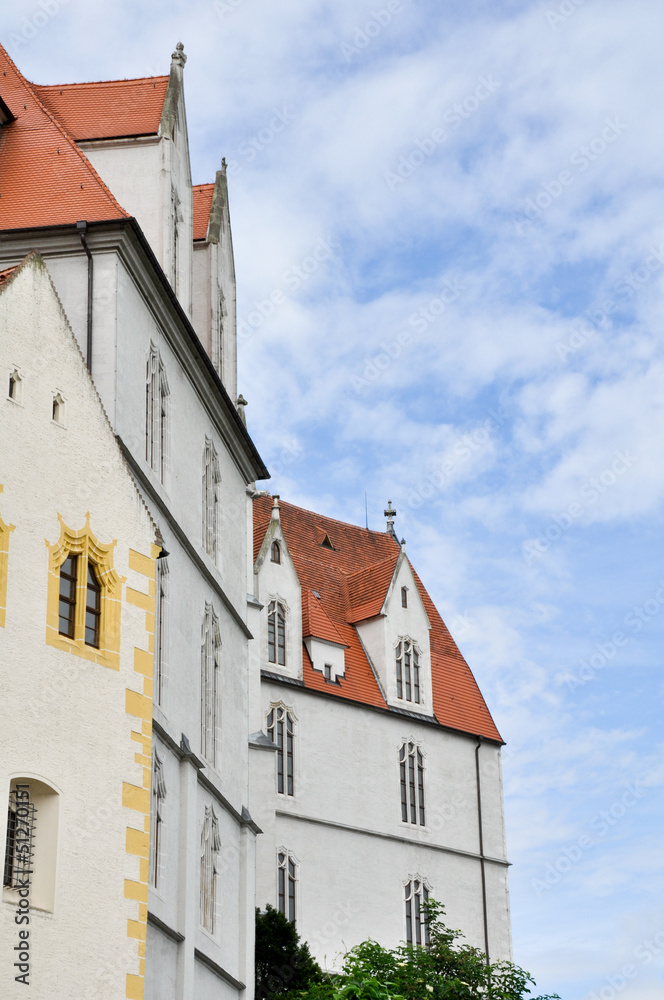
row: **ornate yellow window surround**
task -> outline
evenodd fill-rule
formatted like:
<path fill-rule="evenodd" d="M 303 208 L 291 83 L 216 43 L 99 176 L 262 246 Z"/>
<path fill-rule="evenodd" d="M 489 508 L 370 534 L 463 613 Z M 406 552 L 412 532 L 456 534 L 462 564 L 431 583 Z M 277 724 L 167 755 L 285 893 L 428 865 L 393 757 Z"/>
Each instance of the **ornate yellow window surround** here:
<path fill-rule="evenodd" d="M 117 539 L 107 545 L 100 543 L 90 528 L 90 514 L 88 511 L 84 528 L 77 531 L 70 529 L 59 513 L 60 537 L 54 545 L 45 540 L 49 551 L 46 642 L 55 647 L 78 655 L 112 669 L 119 670 L 121 599 L 123 578 L 118 575 L 112 564 L 112 558 Z M 59 633 L 60 568 L 70 554 L 78 556 L 77 565 L 76 594 L 74 617 L 74 634 L 72 638 Z M 89 562 L 93 564 L 101 587 L 101 616 L 99 628 L 99 648 L 85 643 L 85 624 L 88 566 Z"/>
<path fill-rule="evenodd" d="M 6 524 L 0 516 L 0 627 L 5 627 L 8 573 L 8 556 L 10 535 L 16 526 Z M 0 484 L 0 493 L 4 489 Z"/>

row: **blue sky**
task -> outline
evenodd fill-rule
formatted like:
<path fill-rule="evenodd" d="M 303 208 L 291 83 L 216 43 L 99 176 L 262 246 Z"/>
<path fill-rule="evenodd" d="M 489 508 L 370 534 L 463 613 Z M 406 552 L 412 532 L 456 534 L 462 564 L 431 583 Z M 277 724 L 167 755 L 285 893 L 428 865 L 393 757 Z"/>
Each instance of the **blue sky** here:
<path fill-rule="evenodd" d="M 469 3 L 366 0 L 230 0 L 150 3 L 16 0 L 0 10 L 0 37 L 27 76 L 44 83 L 164 73 L 178 38 L 187 51 L 186 88 L 194 181 L 212 180 L 222 154 L 228 158 L 241 325 L 239 375 L 250 429 L 273 475 L 272 488 L 293 502 L 362 524 L 367 491 L 370 526 L 381 529 L 387 498 L 398 507 L 397 529 L 477 677 L 507 745 L 504 770 L 515 960 L 533 972 L 539 988 L 572 1000 L 660 1000 L 664 973 L 662 810 L 662 641 L 664 633 L 663 431 L 664 141 L 661 117 L 663 8 L 653 0 Z"/>

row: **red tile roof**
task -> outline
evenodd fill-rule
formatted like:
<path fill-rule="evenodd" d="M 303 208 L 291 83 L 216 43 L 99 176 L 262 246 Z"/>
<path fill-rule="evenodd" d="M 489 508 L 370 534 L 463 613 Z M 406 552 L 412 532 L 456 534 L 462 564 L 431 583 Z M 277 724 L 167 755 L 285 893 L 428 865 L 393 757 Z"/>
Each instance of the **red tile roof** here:
<path fill-rule="evenodd" d="M 214 183 L 193 185 L 193 240 L 205 240 L 207 236 L 208 227 L 215 185 Z"/>
<path fill-rule="evenodd" d="M 17 267 L 14 267 L 1 271 L 0 272 L 0 287 L 7 282 L 17 269 Z"/>
<path fill-rule="evenodd" d="M 0 128 L 0 229 L 27 228 L 75 223 L 79 220 L 95 221 L 129 218 L 71 137 L 40 101 L 31 85 L 25 80 L 4 50 L 0 46 L 0 95 L 16 119 Z"/>
<path fill-rule="evenodd" d="M 316 638 L 340 645 L 344 645 L 343 639 L 324 610 L 321 599 L 316 597 L 312 591 L 302 593 L 302 606 L 303 624 L 302 631 L 303 637 L 311 637 Z"/>
<path fill-rule="evenodd" d="M 128 137 L 154 134 L 158 133 L 169 76 L 147 78 L 44 86 L 32 84 L 32 88 L 44 105 L 60 122 L 72 138 L 78 141 L 106 138 Z"/>
<path fill-rule="evenodd" d="M 303 679 L 306 687 L 373 706 L 388 709 L 355 628 L 348 619 L 359 622 L 366 613 L 379 614 L 401 549 L 395 539 L 387 533 L 375 532 L 316 514 L 279 500 L 281 526 L 302 588 L 304 617 L 311 629 L 313 599 L 348 647 L 345 652 L 346 673 L 336 686 L 326 683 L 322 674 L 313 670 L 308 656 L 303 656 Z M 415 580 L 431 624 L 430 637 L 434 712 L 437 722 L 448 728 L 502 742 L 472 673 L 420 580 L 414 572 Z M 271 496 L 259 496 L 254 501 L 254 560 L 258 555 L 269 524 L 273 500 Z M 320 546 L 326 532 L 335 549 Z M 320 600 L 313 598 L 312 591 L 320 593 Z"/>

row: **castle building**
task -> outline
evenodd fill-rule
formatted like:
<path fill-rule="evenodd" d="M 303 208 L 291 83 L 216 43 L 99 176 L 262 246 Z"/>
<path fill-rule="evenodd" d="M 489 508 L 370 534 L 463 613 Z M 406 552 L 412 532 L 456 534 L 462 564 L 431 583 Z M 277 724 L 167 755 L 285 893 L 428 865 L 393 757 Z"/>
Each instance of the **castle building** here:
<path fill-rule="evenodd" d="M 41 257 L 33 253 L 16 267 L 0 274 L 0 344 L 2 455 L 0 478 L 0 663 L 2 671 L 0 778 L 4 856 L 0 935 L 0 994 L 7 998 L 21 997 L 54 998 L 139 996 L 144 979 L 150 846 L 151 733 L 156 560 L 155 525 L 132 479 Z"/>
<path fill-rule="evenodd" d="M 366 938 L 427 944 L 423 904 L 431 894 L 446 906 L 449 921 L 494 959 L 511 955 L 500 768 L 501 739 L 467 665 L 394 535 L 391 505 L 387 533 L 369 531 L 297 508 L 254 488 L 270 476 L 247 431 L 237 384 L 235 276 L 225 164 L 211 183 L 192 185 L 183 83 L 186 55 L 178 43 L 168 76 L 43 87 L 29 82 L 0 47 L 0 612 L 0 674 L 5 692 L 0 753 L 0 835 L 6 838 L 0 937 L 29 954 L 29 981 L 36 998 L 91 996 L 153 1000 L 253 998 L 254 907 L 272 903 L 290 917 L 321 961 L 334 968 L 339 951 Z M 17 937 L 22 856 L 30 856 L 30 937 Z M 13 945 L 0 958 L 4 984 L 13 981 Z"/>
<path fill-rule="evenodd" d="M 192 187 L 183 86 L 184 52 L 176 47 L 168 77 L 40 87 L 27 82 L 4 50 L 0 57 L 0 270 L 15 266 L 37 248 L 54 283 L 127 466 L 159 530 L 162 550 L 156 578 L 154 695 L 151 717 L 144 722 L 152 737 L 152 843 L 147 882 L 147 968 L 145 981 L 127 978 L 127 997 L 177 998 L 252 995 L 255 845 L 258 828 L 248 812 L 248 671 L 246 485 L 268 475 L 235 404 L 235 287 L 225 171 L 220 169 L 213 184 Z M 68 466 L 74 479 L 90 474 L 84 452 L 72 451 Z M 85 740 L 75 726 L 67 733 L 71 758 L 86 756 Z M 3 740 L 2 767 L 10 774 L 25 767 Z M 54 766 L 47 769 L 54 787 L 62 787 L 62 810 L 73 792 Z M 16 455 L 34 455 L 33 429 L 16 443 Z M 103 698 L 90 710 L 101 734 L 106 730 Z M 113 524 L 107 516 L 102 525 L 92 518 L 90 528 L 106 541 Z M 45 950 L 35 928 L 35 983 Z M 5 429 L 0 448 L 3 469 L 12 463 Z M 78 510 L 65 515 L 72 531 L 82 528 Z M 57 851 L 71 851 L 68 831 L 63 827 Z M 0 809 L 11 793 L 7 781 L 0 789 Z M 7 517 L 16 525 L 16 498 Z"/>
<path fill-rule="evenodd" d="M 250 807 L 263 832 L 257 847 L 257 901 L 275 906 L 290 917 L 320 962 L 333 969 L 345 948 L 370 937 L 388 946 L 427 943 L 425 904 L 430 895 L 445 906 L 448 925 L 462 929 L 468 942 L 498 961 L 512 958 L 500 757 L 502 741 L 471 672 L 394 533 L 394 512 L 388 504 L 388 531 L 375 532 L 307 511 L 260 492 L 253 498 L 254 545 L 252 631 L 252 790 Z"/>

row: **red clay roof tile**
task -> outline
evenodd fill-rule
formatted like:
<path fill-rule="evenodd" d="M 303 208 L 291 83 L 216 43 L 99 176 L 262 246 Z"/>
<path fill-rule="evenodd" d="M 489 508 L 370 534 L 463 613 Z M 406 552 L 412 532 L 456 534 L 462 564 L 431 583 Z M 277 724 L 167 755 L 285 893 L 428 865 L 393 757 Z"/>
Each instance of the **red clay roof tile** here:
<path fill-rule="evenodd" d="M 44 226 L 72 224 L 80 220 L 95 221 L 129 218 L 87 159 L 64 129 L 44 106 L 4 50 L 0 46 L 0 95 L 17 119 L 0 128 L 0 229 L 36 228 Z"/>
<path fill-rule="evenodd" d="M 215 185 L 214 182 L 193 186 L 193 240 L 205 240 L 207 236 L 210 215 Z"/>
<path fill-rule="evenodd" d="M 345 653 L 346 673 L 335 686 L 326 683 L 322 674 L 312 669 L 308 656 L 303 657 L 304 686 L 373 706 L 388 708 L 358 635 L 349 618 L 360 621 L 355 615 L 370 611 L 377 615 L 383 604 L 399 553 L 399 545 L 391 535 L 365 529 L 316 514 L 280 500 L 281 526 L 302 588 L 303 614 L 311 627 L 311 590 L 320 593 L 320 601 L 314 598 L 347 646 Z M 436 720 L 445 727 L 497 741 L 501 738 L 470 670 L 419 578 L 413 573 L 431 624 L 430 636 L 434 711 Z M 258 554 L 270 521 L 272 497 L 259 495 L 254 501 L 254 559 Z M 321 539 L 327 533 L 336 548 L 321 547 Z"/>
<path fill-rule="evenodd" d="M 343 640 L 324 609 L 321 599 L 316 597 L 313 592 L 307 591 L 302 594 L 303 637 L 311 637 L 321 639 L 335 644 L 344 645 Z"/>
<path fill-rule="evenodd" d="M 42 86 L 33 84 L 32 88 L 47 109 L 60 121 L 71 137 L 77 141 L 147 135 L 158 133 L 169 76 L 159 76 L 150 78 Z"/>

